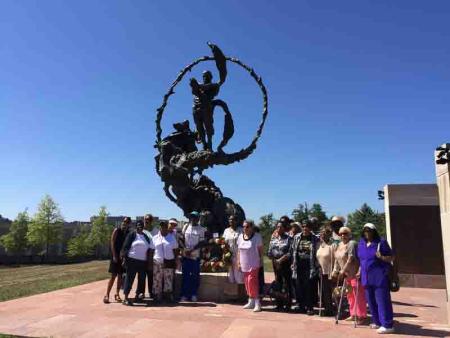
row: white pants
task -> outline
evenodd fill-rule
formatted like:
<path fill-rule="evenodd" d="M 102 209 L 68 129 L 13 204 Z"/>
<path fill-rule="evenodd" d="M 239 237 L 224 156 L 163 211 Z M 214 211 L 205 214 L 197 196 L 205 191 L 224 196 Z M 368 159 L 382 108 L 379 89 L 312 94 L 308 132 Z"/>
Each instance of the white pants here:
<path fill-rule="evenodd" d="M 238 264 L 236 255 L 233 255 L 232 264 L 229 268 L 228 273 L 228 278 L 230 283 L 232 283 L 243 284 L 244 282 L 243 274 L 238 268 Z"/>

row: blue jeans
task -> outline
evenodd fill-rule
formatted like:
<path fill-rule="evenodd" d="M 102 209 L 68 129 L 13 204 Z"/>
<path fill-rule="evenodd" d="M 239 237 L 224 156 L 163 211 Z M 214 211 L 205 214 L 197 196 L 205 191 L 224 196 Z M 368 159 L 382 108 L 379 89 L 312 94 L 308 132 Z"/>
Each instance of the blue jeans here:
<path fill-rule="evenodd" d="M 388 284 L 381 287 L 369 286 L 368 284 L 365 288 L 366 297 L 370 310 L 372 317 L 372 323 L 387 328 L 393 328 L 393 310 L 390 293 Z"/>
<path fill-rule="evenodd" d="M 182 285 L 181 296 L 189 299 L 193 296 L 197 296 L 197 294 L 200 282 L 200 259 L 194 259 L 183 257 L 182 260 Z"/>

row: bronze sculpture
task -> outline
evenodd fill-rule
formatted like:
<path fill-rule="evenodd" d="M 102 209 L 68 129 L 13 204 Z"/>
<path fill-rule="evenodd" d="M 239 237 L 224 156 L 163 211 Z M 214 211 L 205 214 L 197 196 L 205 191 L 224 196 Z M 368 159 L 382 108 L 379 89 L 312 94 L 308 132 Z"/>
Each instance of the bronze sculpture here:
<path fill-rule="evenodd" d="M 234 215 L 240 223 L 244 221 L 245 214 L 241 206 L 223 195 L 221 191 L 210 178 L 203 174 L 204 170 L 215 165 L 228 165 L 245 159 L 253 152 L 260 137 L 268 114 L 268 99 L 266 90 L 261 78 L 249 67 L 236 58 L 226 57 L 216 45 L 208 43 L 213 55 L 199 58 L 183 69 L 164 96 L 162 105 L 157 109 L 156 124 L 156 132 L 157 138 L 155 147 L 158 151 L 156 158 L 156 170 L 164 184 L 164 190 L 168 198 L 179 206 L 186 216 L 193 211 L 198 211 L 201 215 L 201 222 L 212 232 L 222 233 L 230 215 Z M 263 107 L 262 120 L 251 143 L 245 148 L 233 153 L 226 153 L 222 150 L 234 133 L 234 126 L 232 117 L 227 105 L 223 100 L 215 99 L 227 76 L 226 62 L 232 62 L 244 68 L 257 83 L 262 93 L 263 99 Z M 198 83 L 196 79 L 191 79 L 190 84 L 194 98 L 193 114 L 196 130 L 192 131 L 188 120 L 173 125 L 174 131 L 166 137 L 162 138 L 161 120 L 169 99 L 174 93 L 174 89 L 187 73 L 195 66 L 204 61 L 214 61 L 218 70 L 220 79 L 218 83 L 212 83 L 212 73 L 208 71 L 203 73 L 203 83 Z M 223 138 L 216 151 L 213 150 L 212 137 L 214 133 L 213 116 L 216 107 L 221 107 L 225 115 Z M 196 142 L 202 143 L 203 151 L 197 148 Z"/>
<path fill-rule="evenodd" d="M 221 107 L 225 114 L 223 139 L 218 148 L 218 151 L 222 151 L 223 148 L 234 133 L 234 128 L 232 116 L 227 105 L 224 101 L 218 99 L 214 99 L 218 94 L 226 79 L 227 74 L 226 63 L 226 59 L 221 50 L 215 45 L 208 43 L 213 53 L 216 64 L 220 76 L 220 80 L 217 84 L 212 82 L 213 74 L 209 71 L 203 71 L 203 83 L 199 84 L 195 78 L 190 79 L 190 84 L 194 98 L 193 113 L 194 120 L 200 142 L 203 144 L 204 150 L 212 150 L 212 138 L 214 134 L 214 121 L 213 116 L 215 107 Z"/>

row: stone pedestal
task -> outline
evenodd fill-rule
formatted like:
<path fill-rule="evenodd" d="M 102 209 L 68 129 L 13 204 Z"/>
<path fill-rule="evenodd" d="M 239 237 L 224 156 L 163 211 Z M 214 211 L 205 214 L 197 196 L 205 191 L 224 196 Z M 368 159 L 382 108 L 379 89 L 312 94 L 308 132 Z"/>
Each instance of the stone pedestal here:
<path fill-rule="evenodd" d="M 450 170 L 450 163 L 444 164 L 436 164 L 436 169 L 437 183 L 439 192 L 440 210 L 443 247 L 445 266 L 445 270 L 447 289 L 447 319 L 450 324 L 450 301 L 449 303 L 450 295 L 450 178 L 449 174 Z M 450 143 L 442 145 L 442 148 L 450 149 Z M 438 150 L 435 154 L 435 161 L 437 158 Z"/>
<path fill-rule="evenodd" d="M 391 184 L 384 187 L 387 238 L 395 253 L 398 266 L 400 281 L 402 286 L 428 288 L 440 288 L 445 289 L 445 280 L 443 256 L 438 190 L 436 184 Z"/>
<path fill-rule="evenodd" d="M 227 273 L 201 273 L 200 278 L 200 286 L 198 292 L 198 300 L 200 301 L 220 303 L 234 301 L 246 301 L 246 296 L 244 286 L 242 283 L 241 285 L 229 283 Z M 182 274 L 178 271 L 175 276 L 175 297 L 180 297 L 181 288 Z"/>

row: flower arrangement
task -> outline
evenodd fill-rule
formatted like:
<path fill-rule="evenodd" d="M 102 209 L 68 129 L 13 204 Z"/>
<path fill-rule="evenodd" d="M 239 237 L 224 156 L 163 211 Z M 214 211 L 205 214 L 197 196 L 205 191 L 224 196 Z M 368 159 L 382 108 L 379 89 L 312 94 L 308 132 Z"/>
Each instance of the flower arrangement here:
<path fill-rule="evenodd" d="M 224 238 L 220 237 L 218 238 L 210 239 L 208 245 L 201 250 L 201 259 L 200 263 L 202 272 L 226 272 L 231 264 L 232 262 L 232 254 L 229 247 L 226 242 Z"/>

